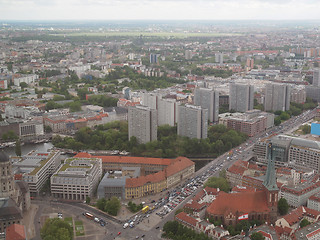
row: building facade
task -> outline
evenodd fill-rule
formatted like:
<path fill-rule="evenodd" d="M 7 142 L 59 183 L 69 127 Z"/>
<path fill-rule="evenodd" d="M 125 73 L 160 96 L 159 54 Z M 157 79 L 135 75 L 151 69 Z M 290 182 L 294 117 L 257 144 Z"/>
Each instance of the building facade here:
<path fill-rule="evenodd" d="M 290 109 L 290 107 L 291 87 L 289 86 L 290 85 L 273 83 L 274 84 L 266 84 L 265 98 L 264 105 L 264 110 L 267 111 L 278 111 L 278 110 L 282 111 L 286 111 Z"/>
<path fill-rule="evenodd" d="M 229 110 L 233 110 L 241 112 L 245 112 L 253 109 L 254 97 L 254 87 L 250 85 L 231 83 L 230 82 L 229 91 Z"/>
<path fill-rule="evenodd" d="M 157 110 L 155 110 L 145 106 L 138 105 L 135 107 L 130 107 L 128 113 L 128 124 L 129 140 L 132 136 L 136 137 L 138 142 L 141 143 L 146 143 L 152 141 L 157 140 L 157 128 L 158 124 L 157 119 Z"/>
<path fill-rule="evenodd" d="M 53 197 L 57 198 L 82 201 L 86 199 L 86 197 L 92 197 L 98 185 L 102 175 L 102 163 L 101 159 L 97 158 L 74 158 L 70 159 L 66 159 L 64 163 L 51 177 L 51 193 Z"/>
<path fill-rule="evenodd" d="M 20 161 L 13 164 L 13 167 L 15 174 L 22 174 L 22 179 L 28 184 L 30 191 L 30 196 L 38 196 L 42 188 L 51 175 L 56 171 L 60 164 L 60 151 L 52 151 L 45 153 L 40 153 L 34 152 L 31 154 L 26 155 L 21 157 Z"/>
<path fill-rule="evenodd" d="M 192 138 L 204 139 L 207 138 L 208 122 L 208 110 L 204 109 L 199 106 L 195 106 L 186 104 L 187 105 L 183 106 L 182 105 L 178 107 L 178 129 L 177 131 L 178 135 L 187 137 Z"/>
<path fill-rule="evenodd" d="M 216 122 L 218 121 L 219 109 L 219 92 L 215 91 L 212 89 L 200 88 L 196 88 L 194 92 L 194 103 L 196 106 L 200 106 L 204 109 L 208 109 L 208 117 L 211 123 L 212 122 Z"/>

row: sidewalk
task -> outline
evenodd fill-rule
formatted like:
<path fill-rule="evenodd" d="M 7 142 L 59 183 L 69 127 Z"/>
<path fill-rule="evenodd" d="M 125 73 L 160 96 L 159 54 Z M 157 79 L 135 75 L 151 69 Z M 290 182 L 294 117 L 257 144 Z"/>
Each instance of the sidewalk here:
<path fill-rule="evenodd" d="M 34 220 L 36 213 L 38 209 L 38 206 L 34 204 L 32 204 L 31 203 L 30 208 L 28 211 L 23 213 L 23 224 L 24 222 L 27 238 L 27 239 L 31 239 L 35 237 L 35 233 Z"/>

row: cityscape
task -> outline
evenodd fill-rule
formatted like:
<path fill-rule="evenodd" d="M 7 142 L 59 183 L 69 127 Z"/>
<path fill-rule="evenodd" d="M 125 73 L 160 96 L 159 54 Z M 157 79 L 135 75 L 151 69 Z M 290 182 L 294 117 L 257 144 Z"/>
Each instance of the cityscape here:
<path fill-rule="evenodd" d="M 0 20 L 0 240 L 131 240 L 135 239 L 146 240 L 166 239 L 181 240 L 320 240 L 320 23 L 316 10 L 320 5 L 312 1 L 292 6 L 292 0 L 281 3 L 256 0 L 198 2 L 187 1 L 181 9 L 182 2 L 174 1 L 137 3 L 133 1 L 114 2 L 91 0 L 75 2 L 55 0 L 51 2 L 30 0 L 27 4 L 17 0 L 0 1 L 2 16 Z M 154 15 L 148 10 L 157 9 Z M 293 11 L 300 7 L 300 12 Z"/>

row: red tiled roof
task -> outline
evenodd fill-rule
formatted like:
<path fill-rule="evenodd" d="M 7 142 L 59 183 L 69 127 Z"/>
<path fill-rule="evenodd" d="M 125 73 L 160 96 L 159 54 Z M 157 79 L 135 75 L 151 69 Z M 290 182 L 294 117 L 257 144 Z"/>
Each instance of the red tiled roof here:
<path fill-rule="evenodd" d="M 238 186 L 234 186 L 236 187 L 232 188 L 232 192 L 255 192 L 256 190 L 256 188 L 250 187 L 248 186 L 244 187 Z"/>
<path fill-rule="evenodd" d="M 152 174 L 150 174 L 145 176 L 141 176 L 136 178 L 127 178 L 126 181 L 125 187 L 128 188 L 137 187 L 142 186 L 148 183 L 158 183 L 165 180 L 165 176 L 164 171 L 162 171 Z"/>
<path fill-rule="evenodd" d="M 308 217 L 316 219 L 319 214 L 320 216 L 320 212 L 306 207 L 301 206 L 299 207 L 283 217 L 288 223 L 291 226 L 300 221 L 303 217 L 307 215 Z"/>
<path fill-rule="evenodd" d="M 185 157 L 181 157 L 181 156 L 173 160 L 173 163 L 168 166 L 165 170 L 166 171 L 166 175 L 167 177 L 170 176 L 174 175 L 174 174 L 179 172 L 186 168 L 187 168 L 195 164 L 194 162 L 193 162 L 189 159 Z"/>
<path fill-rule="evenodd" d="M 184 212 L 181 212 L 175 216 L 175 219 L 178 221 L 186 223 L 193 226 L 196 226 L 197 220 L 192 217 L 188 215 Z"/>
<path fill-rule="evenodd" d="M 236 193 L 227 193 L 220 191 L 217 197 L 210 205 L 207 209 L 208 213 L 214 215 L 222 215 L 229 211 L 233 213 L 239 212 L 240 213 L 249 213 L 258 211 L 261 212 L 268 212 L 270 211 L 267 205 L 267 202 L 265 194 L 263 191 L 252 192 Z"/>
<path fill-rule="evenodd" d="M 23 225 L 17 224 L 12 224 L 6 228 L 6 239 L 11 240 L 25 240 L 26 238 L 25 231 L 25 227 Z"/>

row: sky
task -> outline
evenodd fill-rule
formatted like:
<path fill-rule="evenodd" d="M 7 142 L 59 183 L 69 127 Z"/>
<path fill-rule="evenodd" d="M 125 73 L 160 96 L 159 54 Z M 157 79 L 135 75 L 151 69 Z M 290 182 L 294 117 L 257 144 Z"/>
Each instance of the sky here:
<path fill-rule="evenodd" d="M 140 19 L 165 20 L 177 20 L 181 19 L 200 20 L 248 20 L 252 19 L 271 20 L 312 20 L 319 19 L 320 0 L 0 0 L 0 19 L 5 20 L 105 20 Z"/>

